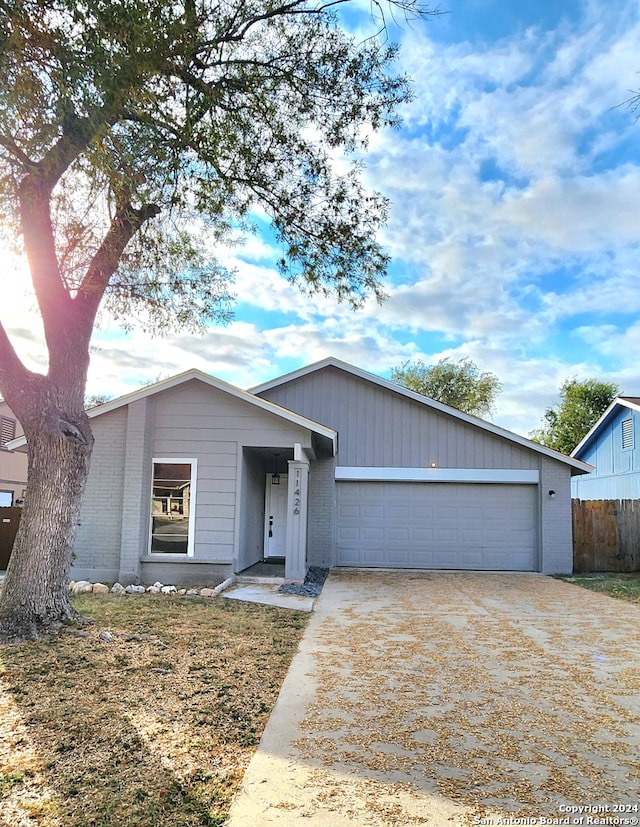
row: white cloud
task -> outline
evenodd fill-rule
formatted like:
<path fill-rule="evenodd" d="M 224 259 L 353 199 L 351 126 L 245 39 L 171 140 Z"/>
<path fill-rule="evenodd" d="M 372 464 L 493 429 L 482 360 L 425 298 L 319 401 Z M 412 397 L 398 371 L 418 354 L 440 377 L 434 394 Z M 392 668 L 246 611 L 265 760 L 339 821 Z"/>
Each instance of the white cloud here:
<path fill-rule="evenodd" d="M 542 177 L 524 192 L 512 192 L 496 210 L 496 219 L 503 222 L 506 231 L 515 236 L 528 237 L 531 241 L 546 243 L 558 251 L 574 253 L 612 249 L 622 245 L 635 244 L 638 239 L 637 215 L 640 208 L 640 166 L 627 165 L 614 171 L 588 176 L 574 176 L 570 178 Z"/>
<path fill-rule="evenodd" d="M 89 392 L 122 393 L 142 382 L 195 366 L 245 387 L 330 354 L 381 374 L 407 359 L 470 356 L 484 370 L 495 372 L 504 384 L 495 421 L 524 434 L 536 426 L 566 377 L 610 377 L 630 393 L 640 393 L 640 372 L 634 365 L 640 342 L 640 289 L 637 274 L 640 202 L 640 160 L 632 145 L 640 145 L 640 127 L 625 109 L 616 109 L 640 83 L 640 18 L 636 2 L 619 3 L 614 10 L 593 0 L 582 5 L 582 20 L 565 20 L 553 32 L 530 26 L 492 43 L 486 31 L 475 40 L 448 44 L 436 42 L 438 19 L 410 27 L 402 37 L 401 65 L 415 80 L 415 99 L 405 107 L 405 128 L 372 135 L 366 175 L 368 185 L 387 194 L 393 202 L 389 225 L 379 237 L 395 258 L 388 302 L 381 307 L 370 301 L 358 314 L 331 298 L 305 296 L 278 276 L 273 263 L 279 252 L 268 240 L 250 237 L 243 248 L 218 251 L 226 264 L 237 269 L 235 291 L 248 316 L 199 336 L 173 334 L 153 341 L 137 330 L 126 337 L 110 326 L 95 333 Z M 2 317 L 31 366 L 46 368 L 41 333 L 24 274 L 4 281 Z"/>

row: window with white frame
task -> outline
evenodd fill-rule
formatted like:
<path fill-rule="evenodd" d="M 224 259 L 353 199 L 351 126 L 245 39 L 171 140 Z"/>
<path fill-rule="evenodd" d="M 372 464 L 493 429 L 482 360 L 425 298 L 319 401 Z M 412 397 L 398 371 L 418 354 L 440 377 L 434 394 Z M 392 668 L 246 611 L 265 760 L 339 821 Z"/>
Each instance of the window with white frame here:
<path fill-rule="evenodd" d="M 150 544 L 149 550 L 151 554 L 172 554 L 193 555 L 193 550 L 196 468 L 196 459 L 160 459 L 153 459 L 153 469 Z"/>
<path fill-rule="evenodd" d="M 622 423 L 622 449 L 629 449 L 633 448 L 634 441 L 633 422 L 633 418 L 627 418 Z"/>

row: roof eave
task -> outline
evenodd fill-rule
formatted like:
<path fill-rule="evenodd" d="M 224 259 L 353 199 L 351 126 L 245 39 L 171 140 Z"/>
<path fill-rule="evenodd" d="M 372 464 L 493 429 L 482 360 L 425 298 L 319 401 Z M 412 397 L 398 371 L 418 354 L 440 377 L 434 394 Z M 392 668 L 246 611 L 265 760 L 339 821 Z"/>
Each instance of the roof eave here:
<path fill-rule="evenodd" d="M 191 369 L 182 373 L 111 400 L 88 410 L 87 415 L 92 419 L 164 391 L 169 390 L 194 379 L 233 396 L 301 427 L 305 428 L 326 438 L 331 441 L 333 457 L 337 452 L 337 431 L 274 403 L 256 396 L 233 385 L 196 369 Z M 26 437 L 20 437 L 6 444 L 9 450 L 26 450 Z"/>
<path fill-rule="evenodd" d="M 598 433 L 614 413 L 620 408 L 626 408 L 640 412 L 640 405 L 624 397 L 616 397 L 601 416 L 571 453 L 571 458 L 576 458 Z"/>

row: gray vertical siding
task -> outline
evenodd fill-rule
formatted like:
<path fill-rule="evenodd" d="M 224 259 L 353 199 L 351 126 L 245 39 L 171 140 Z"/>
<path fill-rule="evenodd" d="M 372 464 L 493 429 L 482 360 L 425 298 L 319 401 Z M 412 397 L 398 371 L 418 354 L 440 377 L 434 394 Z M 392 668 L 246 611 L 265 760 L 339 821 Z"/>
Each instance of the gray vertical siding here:
<path fill-rule="evenodd" d="M 540 480 L 537 496 L 536 545 L 536 568 L 546 573 L 566 573 L 572 570 L 571 508 L 570 499 L 570 467 L 526 447 L 440 412 L 398 393 L 333 366 L 328 366 L 264 391 L 260 395 L 338 431 L 338 465 L 368 467 L 428 467 L 432 461 L 440 468 L 478 468 L 520 470 L 539 470 Z M 319 482 L 323 473 L 321 462 L 312 467 L 310 483 L 314 498 L 320 495 L 321 501 L 310 512 L 309 539 L 310 560 L 330 561 L 335 565 L 335 553 L 326 541 L 326 526 L 335 524 L 335 491 L 332 504 L 320 492 L 329 479 Z M 554 499 L 548 496 L 549 489 L 556 492 Z"/>
<path fill-rule="evenodd" d="M 74 575 L 107 580 L 121 579 L 192 584 L 214 582 L 257 561 L 263 554 L 264 478 L 269 451 L 279 451 L 283 460 L 295 443 L 313 449 L 311 431 L 196 379 L 93 418 L 96 442 L 77 542 Z M 332 567 L 335 563 L 336 500 L 335 465 L 409 468 L 426 467 L 433 461 L 441 468 L 484 468 L 539 471 L 540 483 L 537 498 L 537 569 L 549 573 L 572 571 L 569 467 L 536 451 L 435 410 L 403 395 L 334 367 L 327 367 L 264 392 L 263 397 L 338 431 L 339 457 L 312 461 L 309 470 L 309 505 L 307 529 L 307 564 Z M 148 554 L 152 458 L 197 460 L 194 556 L 188 559 Z M 549 489 L 557 492 L 552 500 L 548 495 Z"/>
<path fill-rule="evenodd" d="M 290 445 L 296 442 L 309 446 L 311 442 L 310 432 L 217 389 L 193 381 L 174 389 L 157 394 L 153 454 L 157 457 L 198 458 L 198 473 L 196 499 L 196 529 L 194 559 L 215 563 L 233 563 L 235 554 L 236 519 L 240 516 L 236 509 L 236 495 L 240 488 L 239 445 L 256 447 Z"/>
<path fill-rule="evenodd" d="M 334 367 L 328 367 L 263 392 L 259 395 L 336 430 L 339 434 L 338 464 L 343 466 L 408 467 L 427 467 L 433 460 L 439 467 L 458 468 L 488 468 L 533 469 L 538 465 L 537 455 L 526 448 L 430 408 L 423 404 Z"/>
<path fill-rule="evenodd" d="M 295 442 L 311 447 L 311 431 L 222 391 L 194 380 L 95 417 L 92 421 L 96 441 L 76 546 L 75 576 L 107 580 L 197 583 L 217 582 L 232 573 L 238 550 L 250 556 L 262 551 L 264 465 L 242 468 L 242 446 L 291 450 Z M 152 462 L 153 458 L 197 459 L 194 557 L 182 558 L 148 554 Z"/>

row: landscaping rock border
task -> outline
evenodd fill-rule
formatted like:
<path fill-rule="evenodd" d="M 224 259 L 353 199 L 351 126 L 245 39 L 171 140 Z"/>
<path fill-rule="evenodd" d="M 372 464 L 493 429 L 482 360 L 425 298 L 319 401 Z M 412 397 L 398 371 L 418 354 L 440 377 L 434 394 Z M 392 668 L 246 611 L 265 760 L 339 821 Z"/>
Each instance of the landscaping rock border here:
<path fill-rule="evenodd" d="M 87 580 L 71 581 L 68 586 L 71 594 L 85 594 L 103 595 L 110 594 L 121 596 L 152 594 L 157 594 L 189 597 L 194 596 L 209 598 L 215 597 L 235 583 L 237 578 L 233 575 L 214 587 L 190 588 L 178 588 L 174 585 L 157 582 L 147 586 L 136 584 L 123 585 L 117 581 L 110 587 L 106 584 L 99 582 L 93 583 Z M 304 583 L 290 583 L 280 586 L 279 591 L 286 594 L 314 597 L 319 596 L 329 572 L 328 568 L 311 566 L 305 577 Z"/>
<path fill-rule="evenodd" d="M 101 582 L 92 583 L 86 580 L 74 581 L 69 582 L 69 591 L 73 594 L 81 594 L 90 593 L 98 595 L 112 594 L 118 596 L 123 596 L 149 594 L 158 594 L 178 596 L 186 596 L 215 597 L 228 588 L 235 582 L 235 577 L 226 579 L 215 587 L 191 588 L 178 588 L 174 585 L 165 585 L 158 581 L 148 586 L 133 584 L 125 586 L 118 582 L 111 587 Z"/>

